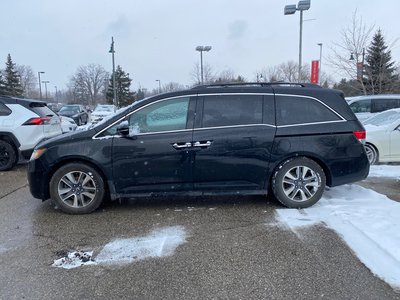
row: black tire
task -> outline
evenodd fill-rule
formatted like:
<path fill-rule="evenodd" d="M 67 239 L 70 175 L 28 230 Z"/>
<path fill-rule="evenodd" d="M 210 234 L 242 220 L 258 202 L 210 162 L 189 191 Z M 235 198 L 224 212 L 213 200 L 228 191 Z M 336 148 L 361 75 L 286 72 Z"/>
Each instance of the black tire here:
<path fill-rule="evenodd" d="M 16 164 L 18 158 L 17 153 L 15 149 L 10 143 L 6 141 L 0 140 L 0 171 L 4 171 L 9 170 Z"/>
<path fill-rule="evenodd" d="M 379 157 L 377 149 L 372 145 L 370 144 L 366 144 L 365 147 L 366 152 L 370 165 L 373 165 L 378 163 L 378 157 Z"/>
<path fill-rule="evenodd" d="M 69 163 L 59 168 L 53 175 L 50 181 L 50 194 L 53 201 L 63 212 L 71 214 L 85 214 L 90 213 L 97 209 L 103 201 L 105 196 L 105 191 L 104 180 L 97 170 L 90 166 L 83 163 Z"/>
<path fill-rule="evenodd" d="M 272 180 L 272 188 L 275 198 L 285 206 L 291 208 L 304 208 L 309 207 L 316 203 L 322 196 L 326 183 L 326 177 L 322 168 L 313 160 L 303 157 L 298 157 L 287 160 L 279 165 L 274 172 Z"/>

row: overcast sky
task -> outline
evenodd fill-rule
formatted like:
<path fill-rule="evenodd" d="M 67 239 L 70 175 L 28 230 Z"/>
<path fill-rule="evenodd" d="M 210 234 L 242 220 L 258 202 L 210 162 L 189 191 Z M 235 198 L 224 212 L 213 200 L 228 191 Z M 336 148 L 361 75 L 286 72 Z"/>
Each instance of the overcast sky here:
<path fill-rule="evenodd" d="M 0 20 L 0 68 L 4 68 L 6 57 L 9 52 L 16 64 L 30 65 L 35 72 L 44 71 L 43 80 L 49 80 L 51 87 L 65 88 L 70 77 L 79 66 L 91 63 L 100 64 L 108 71 L 112 70 L 110 49 L 111 35 L 115 38 L 116 64 L 120 64 L 133 80 L 133 90 L 141 86 L 150 89 L 157 87 L 156 78 L 163 83 L 174 81 L 184 84 L 192 84 L 191 73 L 195 64 L 199 62 L 199 52 L 194 51 L 197 45 L 210 45 L 213 49 L 204 55 L 204 59 L 216 72 L 228 69 L 253 81 L 257 70 L 291 60 L 298 62 L 299 14 L 283 16 L 283 6 L 298 3 L 290 0 L 175 0 L 64 0 L 2 0 L 0 5 L 2 13 Z M 400 0 L 311 0 L 311 9 L 304 13 L 304 19 L 316 19 L 304 22 L 303 37 L 303 64 L 319 58 L 319 48 L 316 43 L 323 43 L 322 69 L 329 71 L 324 62 L 332 42 L 340 40 L 340 30 L 350 24 L 352 14 L 356 9 L 367 25 L 374 25 L 381 28 L 389 43 L 400 37 L 399 15 Z M 400 62 L 400 40 L 392 50 L 393 59 Z"/>

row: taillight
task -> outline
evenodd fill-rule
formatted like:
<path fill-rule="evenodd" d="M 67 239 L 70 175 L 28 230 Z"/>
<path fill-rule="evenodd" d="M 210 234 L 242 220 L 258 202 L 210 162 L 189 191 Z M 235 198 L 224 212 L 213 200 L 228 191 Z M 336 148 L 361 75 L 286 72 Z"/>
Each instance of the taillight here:
<path fill-rule="evenodd" d="M 362 131 L 354 131 L 353 133 L 355 137 L 359 140 L 361 141 L 359 142 L 365 143 L 366 135 L 366 131 L 364 130 Z"/>
<path fill-rule="evenodd" d="M 50 123 L 50 118 L 46 117 L 40 117 L 38 118 L 32 118 L 28 120 L 24 123 L 21 125 L 45 125 Z"/>

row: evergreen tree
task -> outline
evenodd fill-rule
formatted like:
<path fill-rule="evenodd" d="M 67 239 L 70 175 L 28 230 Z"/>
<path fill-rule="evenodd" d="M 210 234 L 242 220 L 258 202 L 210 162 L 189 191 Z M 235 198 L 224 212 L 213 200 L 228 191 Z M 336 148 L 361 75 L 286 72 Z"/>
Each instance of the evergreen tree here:
<path fill-rule="evenodd" d="M 391 92 L 393 87 L 393 83 L 397 80 L 395 73 L 394 61 L 392 61 L 391 52 L 385 42 L 384 38 L 380 29 L 379 29 L 373 37 L 371 44 L 368 48 L 367 51 L 365 67 L 365 75 L 363 79 L 365 83 L 367 92 L 369 94 L 379 94 Z"/>
<path fill-rule="evenodd" d="M 133 103 L 135 100 L 135 93 L 130 91 L 130 87 L 132 79 L 129 78 L 129 74 L 122 70 L 121 66 L 118 64 L 115 74 L 115 82 L 117 102 L 119 107 L 123 107 Z M 108 103 L 113 104 L 113 78 L 112 73 L 109 82 L 108 90 L 106 95 Z"/>
<path fill-rule="evenodd" d="M 11 54 L 8 54 L 6 63 L 6 67 L 4 71 L 5 91 L 6 94 L 12 96 L 22 96 L 23 94 L 23 90 L 18 72 L 16 71 L 16 67 L 11 58 Z"/>
<path fill-rule="evenodd" d="M 0 95 L 6 95 L 5 82 L 3 78 L 3 76 L 1 70 L 0 71 Z"/>

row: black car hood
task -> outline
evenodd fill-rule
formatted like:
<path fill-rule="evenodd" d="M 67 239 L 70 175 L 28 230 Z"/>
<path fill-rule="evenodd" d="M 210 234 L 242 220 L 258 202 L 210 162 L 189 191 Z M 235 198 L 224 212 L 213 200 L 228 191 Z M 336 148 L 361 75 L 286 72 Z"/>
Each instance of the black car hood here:
<path fill-rule="evenodd" d="M 93 138 L 91 137 L 96 134 L 96 131 L 93 129 L 89 130 L 87 130 L 77 131 L 60 135 L 47 140 L 41 142 L 35 147 L 36 149 L 43 148 L 49 148 L 55 145 L 61 145 L 59 144 L 69 143 L 73 141 L 80 140 L 89 139 Z"/>

